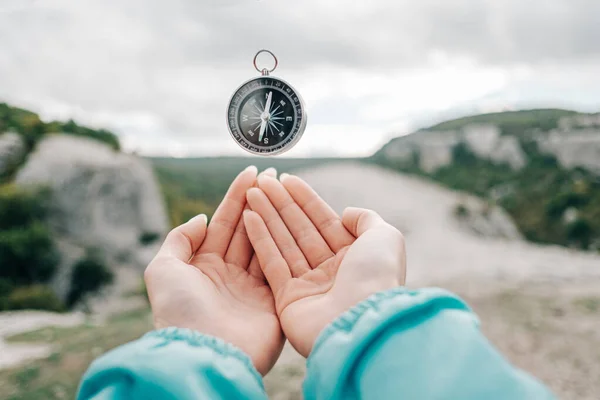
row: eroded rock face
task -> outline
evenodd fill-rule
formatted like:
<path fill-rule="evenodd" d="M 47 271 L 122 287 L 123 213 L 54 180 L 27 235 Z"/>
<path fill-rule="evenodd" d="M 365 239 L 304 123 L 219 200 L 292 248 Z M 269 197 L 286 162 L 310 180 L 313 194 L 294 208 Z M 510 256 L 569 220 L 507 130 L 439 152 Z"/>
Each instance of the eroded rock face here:
<path fill-rule="evenodd" d="M 102 252 L 111 266 L 129 266 L 142 270 L 155 253 L 168 228 L 167 219 L 162 197 L 150 166 L 147 162 L 137 157 L 116 152 L 103 144 L 89 139 L 64 135 L 52 135 L 40 142 L 26 163 L 18 173 L 15 180 L 18 185 L 39 185 L 49 187 L 52 192 L 52 204 L 49 223 L 56 235 L 63 258 L 63 262 L 56 276 L 53 286 L 63 299 L 69 286 L 71 267 L 87 248 L 97 248 Z"/>
<path fill-rule="evenodd" d="M 518 137 L 511 135 L 503 135 L 497 126 L 486 124 L 470 124 L 459 130 L 441 131 L 422 131 L 395 139 L 383 148 L 383 154 L 389 160 L 399 165 L 412 165 L 415 158 L 415 154 L 419 154 L 419 168 L 430 173 L 452 163 L 452 149 L 462 142 L 478 157 L 499 164 L 507 164 L 515 171 L 527 166 L 528 158 L 522 147 Z M 562 168 L 573 168 L 578 167 L 600 174 L 600 114 L 564 118 L 560 120 L 558 129 L 534 133 L 533 137 L 537 144 L 540 152 L 554 156 Z"/>
<path fill-rule="evenodd" d="M 0 133 L 0 177 L 3 176 L 23 159 L 26 153 L 26 147 L 24 142 L 19 134 L 12 132 L 5 133 Z"/>
<path fill-rule="evenodd" d="M 536 139 L 540 150 L 545 153 L 554 155 L 561 166 L 568 168 L 580 167 L 596 173 L 600 173 L 600 127 L 590 128 L 566 131 L 555 130 L 548 133 L 538 135 Z"/>
<path fill-rule="evenodd" d="M 527 157 L 516 137 L 512 136 L 502 136 L 500 130 L 495 125 L 473 124 L 465 126 L 462 130 L 450 131 L 422 131 L 396 139 L 386 146 L 383 150 L 387 159 L 410 165 L 415 154 L 419 154 L 419 168 L 430 173 L 452 163 L 452 152 L 456 145 L 463 143 L 479 158 L 486 159 L 498 164 L 508 164 L 512 169 L 517 170 L 523 168 L 527 163 Z"/>

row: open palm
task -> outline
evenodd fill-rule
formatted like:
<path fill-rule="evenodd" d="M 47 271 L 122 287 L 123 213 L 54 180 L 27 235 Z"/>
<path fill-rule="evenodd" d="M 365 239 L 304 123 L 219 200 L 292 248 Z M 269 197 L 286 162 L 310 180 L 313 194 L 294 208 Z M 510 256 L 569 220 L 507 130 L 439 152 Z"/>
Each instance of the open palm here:
<path fill-rule="evenodd" d="M 276 312 L 272 292 L 263 275 L 247 235 L 241 215 L 246 205 L 246 191 L 255 184 L 257 170 L 251 166 L 235 179 L 207 228 L 205 216 L 199 216 L 173 230 L 168 236 L 160 251 L 146 270 L 145 277 L 156 327 L 160 328 L 172 326 L 191 329 L 220 338 L 239 347 L 250 356 L 257 369 L 264 375 L 271 369 L 280 353 L 284 340 Z"/>
<path fill-rule="evenodd" d="M 348 207 L 341 218 L 300 178 L 283 174 L 280 182 L 271 177 L 261 176 L 258 180 L 258 188 L 250 189 L 247 194 L 248 203 L 252 211 L 244 211 L 244 219 L 247 231 L 263 271 L 274 293 L 276 307 L 284 333 L 299 353 L 308 356 L 317 337 L 326 325 L 349 308 L 376 292 L 394 287 L 404 283 L 405 273 L 405 260 L 404 241 L 399 231 L 385 222 L 373 211 Z"/>

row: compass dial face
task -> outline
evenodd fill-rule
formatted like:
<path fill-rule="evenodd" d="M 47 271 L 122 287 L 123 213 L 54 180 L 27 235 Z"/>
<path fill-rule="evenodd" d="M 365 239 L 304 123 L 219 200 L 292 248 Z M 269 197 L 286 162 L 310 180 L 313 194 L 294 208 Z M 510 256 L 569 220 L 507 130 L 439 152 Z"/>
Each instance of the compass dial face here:
<path fill-rule="evenodd" d="M 228 126 L 231 134 L 238 144 L 246 150 L 252 153 L 266 155 L 282 153 L 293 147 L 303 133 L 306 122 L 306 117 L 302 99 L 290 85 L 277 78 L 267 76 L 254 79 L 244 84 L 236 91 L 231 100 L 228 109 Z"/>

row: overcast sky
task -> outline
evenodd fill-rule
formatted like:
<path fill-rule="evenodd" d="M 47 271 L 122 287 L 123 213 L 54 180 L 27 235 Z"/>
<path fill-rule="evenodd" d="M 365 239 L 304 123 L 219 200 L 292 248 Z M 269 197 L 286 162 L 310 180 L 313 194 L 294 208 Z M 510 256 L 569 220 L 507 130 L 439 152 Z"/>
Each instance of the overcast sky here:
<path fill-rule="evenodd" d="M 600 0 L 302 0 L 0 0 L 0 100 L 32 109 L 47 119 L 70 119 L 117 132 L 126 148 L 150 155 L 245 155 L 230 137 L 225 124 L 225 112 L 230 95 L 244 81 L 257 75 L 251 60 L 258 49 L 269 48 L 279 57 L 280 65 L 274 74 L 290 82 L 303 96 L 308 108 L 308 125 L 304 137 L 288 155 L 368 155 L 392 137 L 438 121 L 461 115 L 506 109 L 540 107 L 564 107 L 587 111 L 600 111 Z"/>

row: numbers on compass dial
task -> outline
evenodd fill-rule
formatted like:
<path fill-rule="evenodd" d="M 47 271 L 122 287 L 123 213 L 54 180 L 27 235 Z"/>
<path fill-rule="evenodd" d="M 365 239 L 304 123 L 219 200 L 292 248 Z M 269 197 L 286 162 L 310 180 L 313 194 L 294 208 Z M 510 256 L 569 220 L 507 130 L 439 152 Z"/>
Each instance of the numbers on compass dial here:
<path fill-rule="evenodd" d="M 302 133 L 304 126 L 304 114 L 301 100 L 292 87 L 277 78 L 267 77 L 255 79 L 243 85 L 233 96 L 229 106 L 228 115 L 229 128 L 236 141 L 243 147 L 252 152 L 259 153 L 275 153 L 283 151 L 287 148 L 292 147 Z"/>

